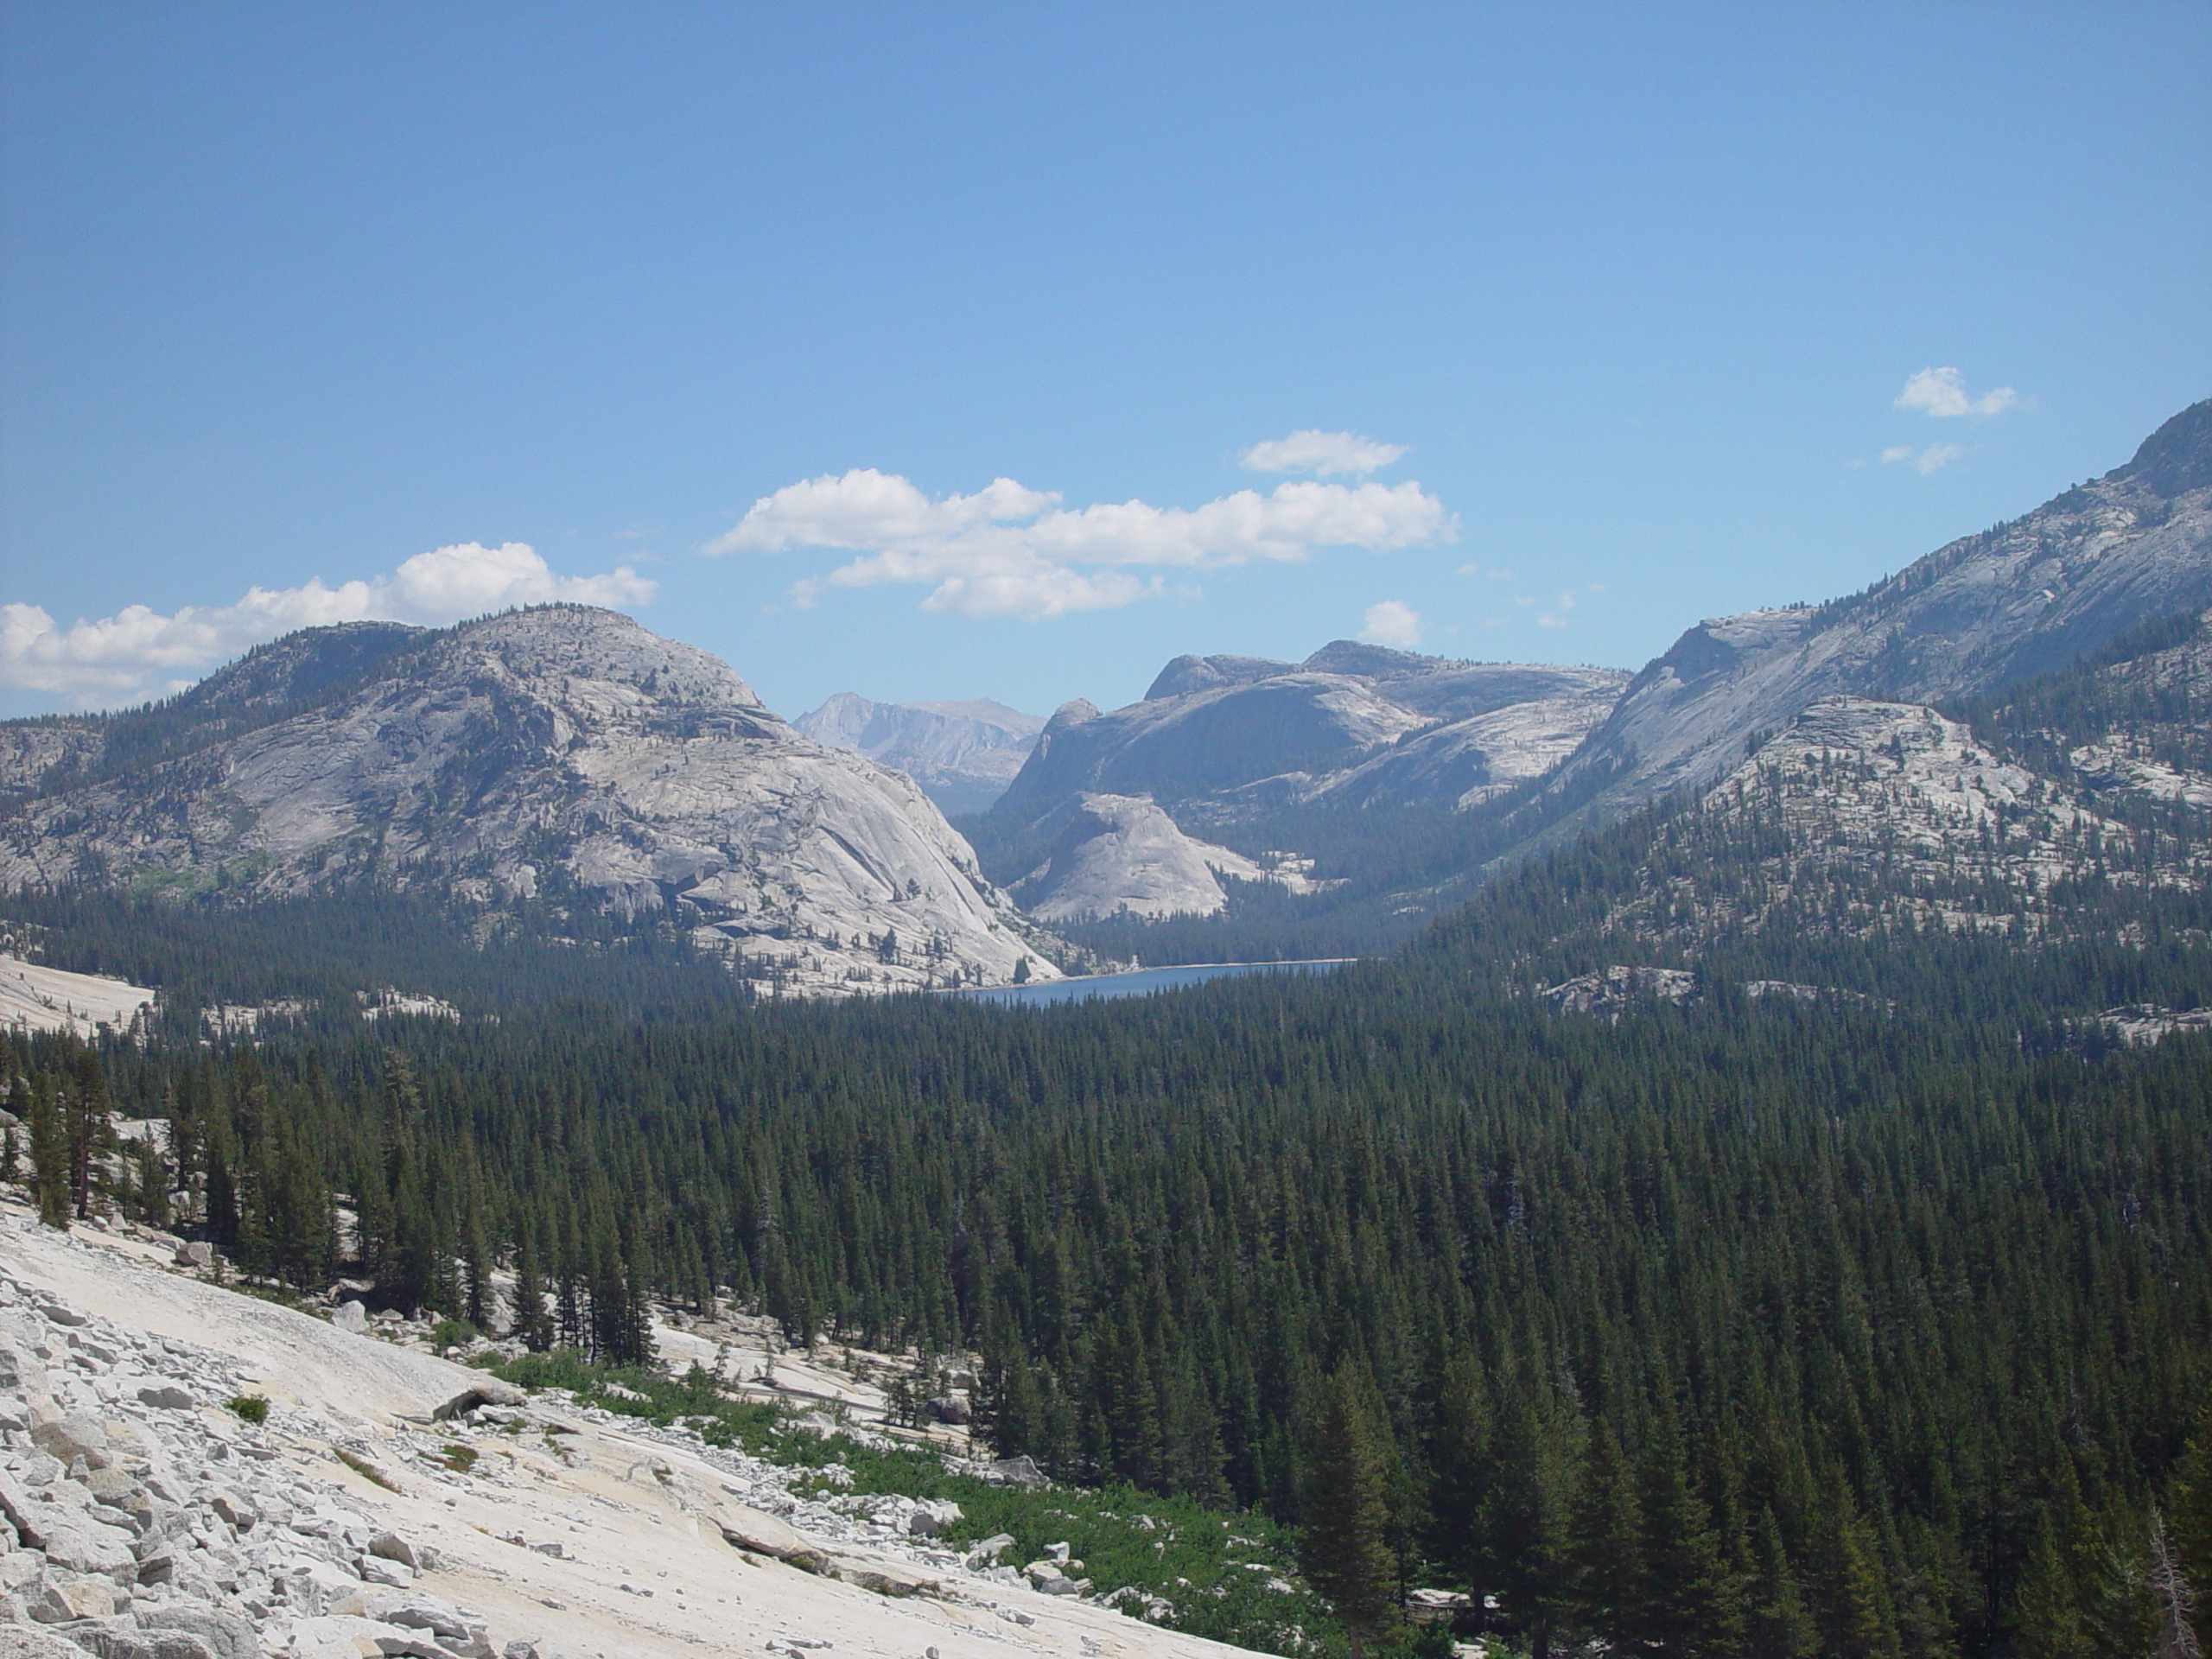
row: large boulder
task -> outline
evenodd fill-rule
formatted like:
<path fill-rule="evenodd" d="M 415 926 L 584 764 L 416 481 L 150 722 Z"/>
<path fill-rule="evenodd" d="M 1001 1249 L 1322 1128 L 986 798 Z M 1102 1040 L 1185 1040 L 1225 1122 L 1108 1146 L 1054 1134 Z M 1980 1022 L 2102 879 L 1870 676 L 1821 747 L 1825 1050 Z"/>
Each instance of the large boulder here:
<path fill-rule="evenodd" d="M 40 1415 L 32 1424 L 30 1433 L 33 1443 L 67 1466 L 81 1455 L 90 1469 L 104 1469 L 114 1462 L 107 1433 L 97 1421 L 84 1414 L 73 1413 L 57 1416 Z"/>
<path fill-rule="evenodd" d="M 899 1599 L 938 1594 L 940 1587 L 938 1580 L 904 1565 L 873 1559 L 832 1556 L 820 1571 L 827 1576 L 878 1594 Z"/>
<path fill-rule="evenodd" d="M 829 1562 L 829 1554 L 817 1541 L 779 1519 L 741 1505 L 722 1503 L 715 1506 L 713 1517 L 727 1541 L 742 1551 L 771 1558 L 815 1573 L 823 1571 Z"/>
<path fill-rule="evenodd" d="M 487 1375 L 436 1408 L 432 1415 L 434 1421 L 443 1421 L 466 1414 L 481 1407 L 513 1407 L 525 1404 L 526 1397 L 521 1390 L 497 1378 Z"/>

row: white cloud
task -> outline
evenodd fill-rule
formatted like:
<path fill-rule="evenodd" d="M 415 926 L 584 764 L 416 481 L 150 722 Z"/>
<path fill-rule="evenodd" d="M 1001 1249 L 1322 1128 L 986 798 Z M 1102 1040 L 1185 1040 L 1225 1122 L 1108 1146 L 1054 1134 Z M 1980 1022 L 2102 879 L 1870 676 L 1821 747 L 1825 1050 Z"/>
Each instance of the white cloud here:
<path fill-rule="evenodd" d="M 1576 608 L 1580 595 L 1586 593 L 1600 593 L 1605 591 L 1604 583 L 1586 583 L 1580 588 L 1560 592 L 1553 610 L 1541 614 L 1537 620 L 1540 626 L 1548 627 L 1563 627 L 1568 626 L 1567 613 Z"/>
<path fill-rule="evenodd" d="M 1909 445 L 1895 446 L 1886 448 L 1881 453 L 1880 459 L 1885 464 L 1908 463 L 1923 476 L 1934 474 L 1964 454 L 1964 447 L 1957 444 L 1934 444 L 1917 448 Z"/>
<path fill-rule="evenodd" d="M 1139 500 L 1065 509 L 1058 494 L 1033 491 L 1003 477 L 974 494 L 931 499 L 906 478 L 868 468 L 804 480 L 759 499 L 734 528 L 707 545 L 709 553 L 775 553 L 799 548 L 830 548 L 863 555 L 823 576 L 803 579 L 792 591 L 800 605 L 816 604 L 828 588 L 899 584 L 929 586 L 923 609 L 976 616 L 1008 615 L 1036 620 L 1076 611 L 1116 607 L 1165 591 L 1164 578 L 1137 570 L 1219 569 L 1258 560 L 1296 561 L 1319 548 L 1344 545 L 1383 550 L 1452 539 L 1458 521 L 1417 485 L 1284 483 L 1266 495 L 1246 489 L 1190 509 L 1154 507 Z"/>
<path fill-rule="evenodd" d="M 42 607 L 16 602 L 0 605 L 0 685 L 68 695 L 84 706 L 124 704 L 173 690 L 249 647 L 300 628 L 361 620 L 385 620 L 436 626 L 512 606 L 558 601 L 608 607 L 650 601 L 658 586 L 625 565 L 605 575 L 556 576 L 529 544 L 511 542 L 492 549 L 470 542 L 410 556 L 392 575 L 327 587 L 319 578 L 282 591 L 254 588 L 228 607 L 186 607 L 167 616 L 142 605 L 129 605 L 111 616 L 60 627 Z"/>
<path fill-rule="evenodd" d="M 1359 638 L 1368 643 L 1404 650 L 1414 649 L 1421 644 L 1421 614 L 1399 601 L 1385 601 L 1368 607 Z"/>
<path fill-rule="evenodd" d="M 1961 371 L 1954 365 L 1923 369 L 1909 378 L 1894 404 L 1900 409 L 1918 410 L 1935 417 L 1993 416 L 2018 405 L 2021 401 L 2013 387 L 1999 387 L 1976 398 L 1968 394 Z"/>
<path fill-rule="evenodd" d="M 1408 446 L 1381 442 L 1351 432 L 1330 432 L 1309 429 L 1294 432 L 1285 438 L 1258 442 L 1243 452 L 1239 460 L 1245 469 L 1269 473 L 1310 473 L 1321 476 L 1345 474 L 1363 474 L 1392 464 L 1408 453 Z"/>

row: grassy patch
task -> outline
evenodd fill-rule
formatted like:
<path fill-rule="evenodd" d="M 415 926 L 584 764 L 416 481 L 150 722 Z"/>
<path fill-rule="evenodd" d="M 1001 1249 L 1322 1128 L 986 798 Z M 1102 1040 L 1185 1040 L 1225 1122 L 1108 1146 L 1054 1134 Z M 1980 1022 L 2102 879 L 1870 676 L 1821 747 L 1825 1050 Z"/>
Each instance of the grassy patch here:
<path fill-rule="evenodd" d="M 259 1395 L 238 1395 L 226 1402 L 226 1408 L 246 1422 L 257 1425 L 265 1423 L 270 1404 L 266 1397 Z"/>
<path fill-rule="evenodd" d="M 387 1491 L 397 1492 L 399 1488 L 379 1470 L 367 1460 L 341 1448 L 337 1448 L 334 1452 L 340 1461 L 357 1474 Z"/>
<path fill-rule="evenodd" d="M 572 1350 L 486 1364 L 486 1369 L 524 1389 L 561 1388 L 610 1412 L 666 1426 L 682 1422 L 706 1440 L 803 1472 L 792 1487 L 818 1497 L 887 1495 L 957 1501 L 965 1517 L 944 1541 L 957 1548 L 1003 1531 L 1017 1541 L 1000 1559 L 1015 1568 L 1044 1554 L 1047 1545 L 1066 1541 L 1100 1594 L 1127 1586 L 1172 1604 L 1171 1628 L 1262 1651 L 1314 1656 L 1345 1651 L 1334 1622 L 1296 1573 L 1289 1536 L 1262 1515 L 1223 1513 L 1185 1499 L 1159 1497 L 1128 1488 L 1030 1490 L 992 1484 L 955 1471 L 936 1454 L 908 1447 L 874 1448 L 843 1433 L 823 1434 L 798 1426 L 777 1406 L 730 1400 L 699 1366 L 676 1378 L 640 1368 L 598 1366 Z M 1141 1611 L 1141 1595 L 1126 1607 L 1132 1618 Z M 608 1393 L 612 1384 L 643 1398 Z"/>
<path fill-rule="evenodd" d="M 477 1461 L 480 1454 L 475 1447 L 457 1442 L 449 1443 L 442 1448 L 439 1459 L 448 1470 L 459 1474 L 468 1474 Z"/>
<path fill-rule="evenodd" d="M 787 1461 L 775 1448 L 793 1437 L 783 1428 L 784 1414 L 775 1405 L 733 1400 L 721 1392 L 709 1372 L 696 1365 L 677 1378 L 641 1367 L 610 1367 L 594 1364 L 575 1351 L 564 1349 L 505 1361 L 480 1360 L 480 1367 L 526 1390 L 556 1387 L 569 1390 L 581 1401 L 666 1427 L 680 1421 L 695 1429 L 710 1446 L 738 1448 L 751 1455 Z M 618 1387 L 642 1398 L 610 1392 Z"/>

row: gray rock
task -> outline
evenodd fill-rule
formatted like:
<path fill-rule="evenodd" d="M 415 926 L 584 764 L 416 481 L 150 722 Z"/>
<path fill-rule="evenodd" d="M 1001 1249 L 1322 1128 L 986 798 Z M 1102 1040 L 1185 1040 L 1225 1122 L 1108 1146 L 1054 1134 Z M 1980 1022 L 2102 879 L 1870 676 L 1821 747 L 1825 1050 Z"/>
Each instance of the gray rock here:
<path fill-rule="evenodd" d="M 106 1469 L 112 1462 L 107 1434 L 96 1420 L 85 1414 L 73 1413 L 63 1416 L 43 1417 L 34 1422 L 30 1433 L 33 1443 L 66 1465 L 81 1456 L 91 1469 Z"/>
<path fill-rule="evenodd" d="M 920 1536 L 935 1535 L 958 1523 L 965 1517 L 958 1503 L 947 1500 L 923 1500 L 918 1502 L 907 1521 L 907 1530 L 912 1535 Z"/>
<path fill-rule="evenodd" d="M 46 1570 L 46 1559 L 41 1552 L 34 1548 L 25 1548 L 12 1551 L 0 1557 L 0 1592 L 11 1593 L 24 1592 L 42 1581 Z"/>
<path fill-rule="evenodd" d="M 191 1392 L 181 1383 L 155 1379 L 140 1386 L 137 1391 L 139 1401 L 147 1406 L 166 1409 L 189 1409 L 196 1403 Z"/>
<path fill-rule="evenodd" d="M 44 1630 L 0 1620 L 0 1659 L 84 1659 L 86 1649 L 63 1637 Z"/>
<path fill-rule="evenodd" d="M 488 1376 L 436 1408 L 432 1414 L 433 1421 L 442 1421 L 464 1415 L 483 1406 L 514 1407 L 526 1403 L 526 1397 L 521 1390 L 497 1378 Z"/>
<path fill-rule="evenodd" d="M 180 1243 L 173 1256 L 175 1265 L 197 1270 L 207 1268 L 213 1263 L 214 1253 L 212 1244 L 204 1241 L 189 1241 Z"/>
<path fill-rule="evenodd" d="M 411 1629 L 428 1630 L 442 1638 L 467 1638 L 471 1624 L 460 1611 L 438 1599 L 410 1590 L 370 1594 L 365 1602 L 366 1613 L 372 1618 Z"/>
<path fill-rule="evenodd" d="M 334 1311 L 330 1323 L 338 1329 L 355 1335 L 366 1335 L 370 1328 L 369 1314 L 365 1304 L 358 1300 L 348 1300 L 340 1303 Z"/>
<path fill-rule="evenodd" d="M 1046 1478 L 1031 1457 L 1025 1454 L 1012 1458 L 997 1459 L 988 1465 L 985 1477 L 995 1483 L 1035 1487 L 1047 1484 Z"/>
<path fill-rule="evenodd" d="M 726 1541 L 739 1549 L 772 1559 L 811 1572 L 821 1572 L 828 1561 L 828 1553 L 818 1542 L 779 1518 L 741 1505 L 720 1504 L 712 1514 Z"/>
<path fill-rule="evenodd" d="M 59 1521 L 48 1526 L 44 1540 L 44 1552 L 50 1566 L 79 1573 L 104 1575 L 125 1574 L 135 1580 L 140 1569 L 131 1534 L 87 1518 Z"/>
<path fill-rule="evenodd" d="M 89 1618 L 104 1618 L 114 1613 L 117 1595 L 116 1586 L 104 1579 L 83 1573 L 49 1572 L 39 1584 L 25 1587 L 22 1592 L 29 1617 L 41 1623 L 55 1624 Z"/>
<path fill-rule="evenodd" d="M 259 1659 L 259 1644 L 252 1626 L 238 1614 L 214 1608 L 181 1605 L 134 1607 L 133 1615 L 141 1628 L 149 1631 L 178 1631 L 194 1637 L 219 1659 Z"/>
<path fill-rule="evenodd" d="M 418 1573 L 435 1570 L 436 1552 L 425 1547 L 418 1547 L 403 1535 L 389 1531 L 380 1531 L 371 1541 L 367 1552 L 369 1555 L 403 1564 Z"/>
<path fill-rule="evenodd" d="M 415 1576 L 414 1568 L 401 1561 L 379 1558 L 372 1555 L 363 1558 L 359 1566 L 359 1574 L 364 1580 L 372 1584 L 403 1589 L 411 1586 Z"/>
<path fill-rule="evenodd" d="M 101 1618 L 58 1627 L 81 1653 L 89 1653 L 99 1659 L 217 1659 L 213 1651 L 194 1634 L 181 1630 L 146 1631 L 130 1621 L 115 1618 Z"/>
<path fill-rule="evenodd" d="M 1005 1550 L 1013 1547 L 1016 1541 L 1012 1535 L 999 1533 L 977 1542 L 966 1557 L 966 1564 L 971 1570 L 992 1565 Z"/>

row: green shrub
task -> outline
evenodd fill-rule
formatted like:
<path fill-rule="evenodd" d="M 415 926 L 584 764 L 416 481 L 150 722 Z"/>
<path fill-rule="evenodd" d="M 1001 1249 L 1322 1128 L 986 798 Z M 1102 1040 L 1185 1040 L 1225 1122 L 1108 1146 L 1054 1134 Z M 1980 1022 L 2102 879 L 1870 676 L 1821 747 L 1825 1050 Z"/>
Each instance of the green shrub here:
<path fill-rule="evenodd" d="M 258 1395 L 238 1395 L 226 1402 L 226 1408 L 243 1421 L 256 1425 L 265 1423 L 270 1404 L 265 1396 Z"/>

